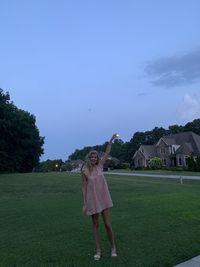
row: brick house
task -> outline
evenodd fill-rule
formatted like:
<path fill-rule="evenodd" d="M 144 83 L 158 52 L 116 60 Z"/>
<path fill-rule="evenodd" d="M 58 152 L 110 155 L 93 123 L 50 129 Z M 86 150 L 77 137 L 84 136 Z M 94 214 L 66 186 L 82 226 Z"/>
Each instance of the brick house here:
<path fill-rule="evenodd" d="M 176 166 L 181 167 L 187 167 L 187 159 L 192 156 L 195 157 L 200 155 L 200 136 L 192 132 L 183 132 L 175 134 L 169 135 L 160 138 L 156 144 L 152 145 L 141 145 L 135 153 L 133 157 L 133 162 L 135 167 L 147 167 L 150 159 L 156 157 L 160 158 L 163 166 L 170 167 Z"/>

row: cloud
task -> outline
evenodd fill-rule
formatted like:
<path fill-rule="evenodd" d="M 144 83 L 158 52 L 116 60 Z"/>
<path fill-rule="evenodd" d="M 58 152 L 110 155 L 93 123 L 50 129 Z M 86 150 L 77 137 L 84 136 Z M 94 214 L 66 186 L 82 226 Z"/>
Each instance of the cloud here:
<path fill-rule="evenodd" d="M 200 49 L 191 52 L 183 55 L 175 56 L 168 57 L 149 62 L 146 66 L 145 69 L 146 74 L 154 78 L 152 82 L 153 85 L 158 86 L 169 88 L 172 87 L 186 85 L 194 83 L 200 81 Z"/>
<path fill-rule="evenodd" d="M 196 118 L 200 117 L 200 99 L 196 96 L 192 96 L 188 94 L 185 94 L 183 99 L 183 103 L 181 109 L 181 115 L 182 119 L 187 120 L 192 120 Z"/>
<path fill-rule="evenodd" d="M 135 96 L 141 97 L 146 96 L 150 93 L 146 93 L 145 92 L 141 93 L 137 93 L 137 95 Z"/>

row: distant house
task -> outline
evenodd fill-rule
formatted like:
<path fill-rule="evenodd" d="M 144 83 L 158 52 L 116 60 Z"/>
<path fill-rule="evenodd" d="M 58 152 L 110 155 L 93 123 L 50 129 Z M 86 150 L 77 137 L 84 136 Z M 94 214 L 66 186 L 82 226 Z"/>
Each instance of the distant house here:
<path fill-rule="evenodd" d="M 176 166 L 181 167 L 187 167 L 188 163 L 188 158 L 192 156 L 195 157 L 200 155 L 200 136 L 192 132 L 183 132 L 174 134 L 162 137 L 156 144 L 152 145 L 141 145 L 135 153 L 133 157 L 133 162 L 135 167 L 147 167 L 150 159 L 156 157 L 160 158 L 163 166 L 170 167 Z"/>
<path fill-rule="evenodd" d="M 70 163 L 72 167 L 72 172 L 80 172 L 83 165 L 84 161 L 80 159 L 76 160 L 71 160 Z"/>

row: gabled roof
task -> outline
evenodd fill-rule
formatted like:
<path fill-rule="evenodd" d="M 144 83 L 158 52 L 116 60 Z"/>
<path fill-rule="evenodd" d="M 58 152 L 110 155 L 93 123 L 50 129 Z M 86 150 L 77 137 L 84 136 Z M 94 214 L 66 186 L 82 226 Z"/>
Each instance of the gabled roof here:
<path fill-rule="evenodd" d="M 144 150 L 144 152 L 145 156 L 149 156 L 152 157 L 156 155 L 155 145 L 141 145 L 141 148 L 145 149 Z"/>
<path fill-rule="evenodd" d="M 133 158 L 133 159 L 138 155 L 143 158 L 145 158 L 145 155 L 139 150 L 138 150 L 134 153 Z"/>
<path fill-rule="evenodd" d="M 172 138 L 164 137 L 162 138 L 164 142 L 168 145 L 175 145 L 176 143 L 176 142 L 175 138 Z"/>
<path fill-rule="evenodd" d="M 154 157 L 156 156 L 156 152 L 155 145 L 141 145 L 139 149 L 141 152 L 142 148 L 144 150 L 142 151 L 145 156 L 145 158 Z"/>
<path fill-rule="evenodd" d="M 177 149 L 175 153 L 178 154 L 191 155 L 193 152 L 194 151 L 192 147 L 191 143 L 185 143 L 183 144 Z"/>
<path fill-rule="evenodd" d="M 195 155 L 200 155 L 200 136 L 192 132 L 191 133 L 194 140 L 195 145 L 194 146 L 194 151 Z"/>
<path fill-rule="evenodd" d="M 185 147 L 184 148 L 186 151 L 191 150 L 191 149 L 192 148 L 194 155 L 200 155 L 200 136 L 192 132 L 183 132 L 175 134 L 174 134 L 162 137 L 170 144 L 168 145 L 179 145 L 181 146 L 186 143 L 191 145 L 190 146 L 192 147 L 190 148 L 189 147 L 187 148 L 188 145 Z M 176 152 L 176 153 L 181 151 L 183 148 L 179 148 Z"/>

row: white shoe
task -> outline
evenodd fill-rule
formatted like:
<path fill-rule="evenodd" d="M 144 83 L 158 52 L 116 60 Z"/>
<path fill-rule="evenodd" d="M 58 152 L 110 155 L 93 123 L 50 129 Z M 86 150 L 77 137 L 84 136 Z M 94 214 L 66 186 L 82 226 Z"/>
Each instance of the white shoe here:
<path fill-rule="evenodd" d="M 99 259 L 100 261 L 101 256 L 101 255 L 102 254 L 98 253 L 94 255 L 94 260 L 98 261 Z"/>
<path fill-rule="evenodd" d="M 111 257 L 117 257 L 117 254 L 115 249 L 112 249 L 111 252 Z"/>

